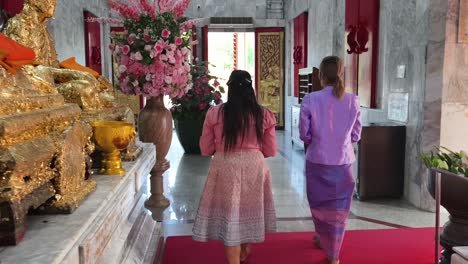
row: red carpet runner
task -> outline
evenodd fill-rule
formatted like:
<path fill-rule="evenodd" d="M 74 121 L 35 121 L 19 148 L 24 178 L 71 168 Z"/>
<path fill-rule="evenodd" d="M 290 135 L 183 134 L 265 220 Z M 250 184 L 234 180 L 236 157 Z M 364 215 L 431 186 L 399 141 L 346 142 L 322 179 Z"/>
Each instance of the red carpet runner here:
<path fill-rule="evenodd" d="M 366 230 L 347 231 L 341 253 L 341 264 L 434 264 L 434 228 L 416 228 L 412 229 Z M 323 264 L 326 258 L 323 252 L 313 245 L 311 232 L 302 233 L 277 233 L 268 235 L 265 243 L 253 245 L 251 255 L 246 264 Z M 167 237 L 162 264 L 226 264 L 222 244 L 216 240 L 208 243 L 193 242 L 190 236 L 182 236 L 180 237 Z"/>

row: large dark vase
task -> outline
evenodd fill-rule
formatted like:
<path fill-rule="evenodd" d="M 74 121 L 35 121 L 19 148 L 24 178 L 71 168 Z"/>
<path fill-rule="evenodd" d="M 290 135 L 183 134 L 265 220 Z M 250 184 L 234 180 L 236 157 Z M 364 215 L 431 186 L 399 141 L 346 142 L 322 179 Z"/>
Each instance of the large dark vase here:
<path fill-rule="evenodd" d="M 449 220 L 444 226 L 443 230 L 440 236 L 441 244 L 444 248 L 441 259 L 439 263 L 444 264 L 450 263 L 450 258 L 453 253 L 452 248 L 458 246 L 468 246 L 468 201 L 467 197 L 468 189 L 468 178 L 451 173 L 447 171 L 442 171 L 438 170 L 441 174 L 441 205 L 450 213 Z M 436 171 L 431 170 L 430 175 L 428 190 L 435 199 L 435 179 Z"/>
<path fill-rule="evenodd" d="M 174 124 L 176 129 L 176 133 L 179 140 L 186 154 L 194 154 L 198 155 L 201 154 L 200 148 L 199 146 L 199 142 L 202 132 L 204 120 L 204 115 L 201 114 L 197 115 L 193 115 L 181 118 L 174 119 Z"/>
<path fill-rule="evenodd" d="M 170 168 L 170 164 L 166 157 L 172 141 L 172 116 L 170 111 L 164 106 L 163 96 L 147 98 L 147 103 L 139 115 L 138 128 L 139 137 L 142 142 L 147 142 L 154 143 L 156 147 L 156 163 L 151 172 L 150 183 L 151 195 L 145 203 L 145 207 L 156 208 L 164 208 L 170 205 L 170 201 L 163 195 L 163 173 Z"/>

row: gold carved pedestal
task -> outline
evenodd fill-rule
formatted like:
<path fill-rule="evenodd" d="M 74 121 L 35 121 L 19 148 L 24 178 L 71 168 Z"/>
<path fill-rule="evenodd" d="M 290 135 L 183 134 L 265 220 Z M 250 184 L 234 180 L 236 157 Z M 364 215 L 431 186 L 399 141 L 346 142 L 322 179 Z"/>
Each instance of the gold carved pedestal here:
<path fill-rule="evenodd" d="M 38 209 L 38 212 L 71 213 L 88 194 L 96 188 L 96 182 L 86 180 L 86 158 L 88 154 L 86 147 L 91 135 L 91 129 L 89 125 L 78 120 L 82 110 L 75 104 L 67 104 L 62 96 L 52 89 L 47 90 L 37 86 L 25 69 L 13 76 L 0 67 L 0 133 L 0 201 L 0 245 L 16 245 L 24 235 L 26 223 L 26 215 L 30 209 Z"/>
<path fill-rule="evenodd" d="M 112 95 L 112 86 L 104 77 L 96 78 L 89 73 L 59 68 L 54 41 L 47 28 L 48 19 L 54 15 L 57 0 L 25 0 L 23 10 L 16 16 L 9 20 L 3 33 L 8 37 L 34 50 L 36 57 L 33 65 L 24 66 L 16 75 L 11 75 L 0 66 L 0 237 L 0 246 L 18 244 L 24 235 L 26 226 L 26 215 L 32 208 L 37 213 L 70 213 L 77 208 L 87 195 L 96 188 L 96 183 L 88 179 L 91 164 L 89 156 L 94 150 L 94 146 L 91 142 L 92 130 L 88 122 L 103 120 L 134 120 L 133 113 L 125 108 L 115 106 Z"/>

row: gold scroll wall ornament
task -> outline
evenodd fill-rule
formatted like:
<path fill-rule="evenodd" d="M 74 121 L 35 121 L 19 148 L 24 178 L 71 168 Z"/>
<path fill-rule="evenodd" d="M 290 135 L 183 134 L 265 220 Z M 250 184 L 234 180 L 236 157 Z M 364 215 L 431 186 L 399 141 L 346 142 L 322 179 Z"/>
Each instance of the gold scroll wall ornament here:
<path fill-rule="evenodd" d="M 271 110 L 275 115 L 278 127 L 284 127 L 284 32 L 262 32 L 257 34 L 257 64 L 258 70 L 257 75 L 258 86 L 257 95 L 259 103 L 263 106 Z"/>
<path fill-rule="evenodd" d="M 458 31 L 458 42 L 461 43 L 468 43 L 468 0 L 460 0 L 459 20 Z"/>

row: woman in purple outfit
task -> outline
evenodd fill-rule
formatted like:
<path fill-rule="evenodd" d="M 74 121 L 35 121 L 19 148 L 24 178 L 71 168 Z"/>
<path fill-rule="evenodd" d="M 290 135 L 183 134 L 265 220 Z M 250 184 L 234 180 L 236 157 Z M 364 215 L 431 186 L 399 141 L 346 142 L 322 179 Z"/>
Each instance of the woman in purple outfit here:
<path fill-rule="evenodd" d="M 352 163 L 356 160 L 352 143 L 360 141 L 361 129 L 361 123 L 359 102 L 356 96 L 345 92 L 341 77 L 343 68 L 341 59 L 335 56 L 323 58 L 320 68 L 320 78 L 324 89 L 305 96 L 301 106 L 300 121 L 300 137 L 306 145 L 306 171 L 307 195 L 317 235 L 314 238 L 314 242 L 325 251 L 328 257 L 328 263 L 333 264 L 339 263 L 339 254 L 344 235 L 346 222 L 350 211 L 351 202 L 355 184 L 352 172 Z"/>

